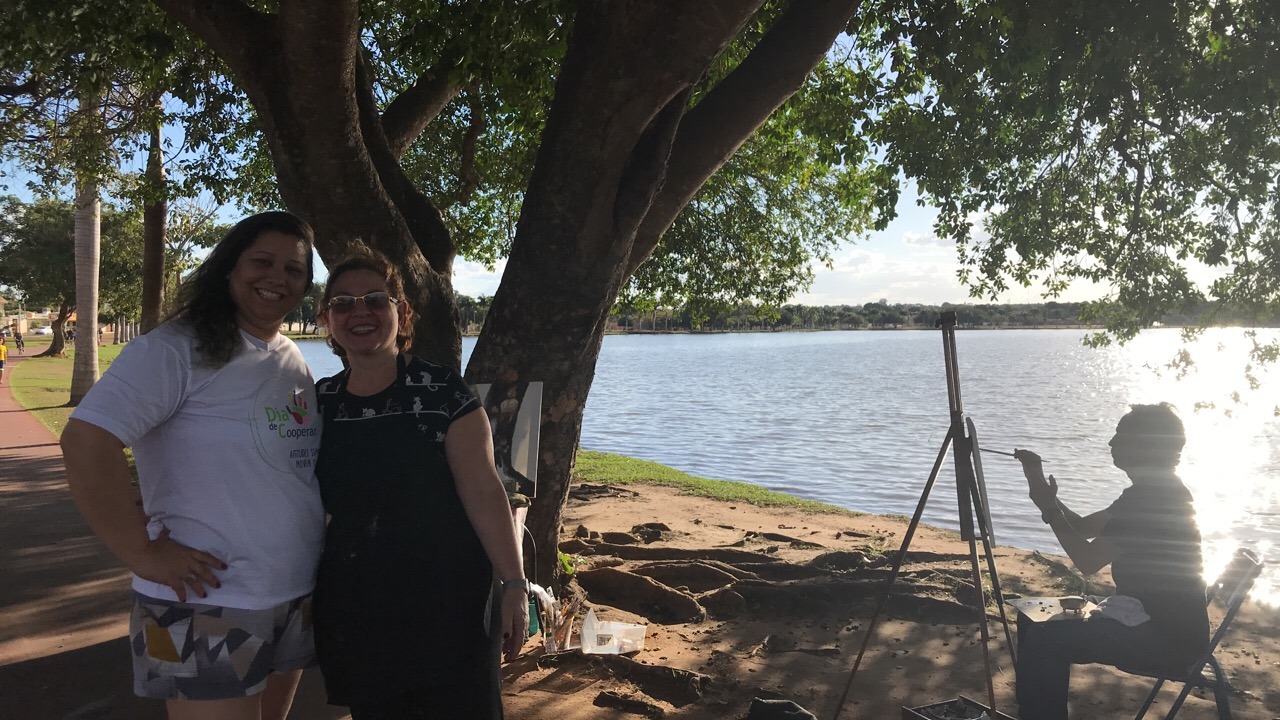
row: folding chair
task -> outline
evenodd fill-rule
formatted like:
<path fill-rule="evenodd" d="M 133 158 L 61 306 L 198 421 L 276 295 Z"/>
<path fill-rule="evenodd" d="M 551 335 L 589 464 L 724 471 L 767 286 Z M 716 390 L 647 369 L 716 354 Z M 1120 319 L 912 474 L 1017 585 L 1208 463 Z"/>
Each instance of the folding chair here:
<path fill-rule="evenodd" d="M 1207 589 L 1207 602 L 1211 604 L 1216 597 L 1227 609 L 1225 616 L 1213 635 L 1201 659 L 1194 664 L 1186 675 L 1181 677 L 1140 673 L 1134 673 L 1157 679 L 1155 684 L 1134 720 L 1142 720 L 1166 680 L 1184 683 L 1183 688 L 1165 716 L 1165 720 L 1173 720 L 1193 687 L 1202 687 L 1212 689 L 1217 704 L 1219 720 L 1232 720 L 1228 697 L 1230 686 L 1225 674 L 1213 654 L 1243 603 L 1263 566 L 1261 560 L 1248 549 L 1240 548 L 1216 582 Z M 1212 678 L 1205 676 L 1205 666 L 1212 669 Z"/>

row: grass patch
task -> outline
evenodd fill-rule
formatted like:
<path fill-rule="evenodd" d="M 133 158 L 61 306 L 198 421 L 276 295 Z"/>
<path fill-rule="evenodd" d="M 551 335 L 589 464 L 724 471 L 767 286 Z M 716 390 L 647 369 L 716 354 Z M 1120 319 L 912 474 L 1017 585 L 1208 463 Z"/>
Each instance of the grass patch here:
<path fill-rule="evenodd" d="M 17 402 L 55 435 L 60 435 L 72 410 L 69 401 L 70 386 L 73 363 L 73 350 L 68 348 L 68 358 L 31 358 L 33 347 L 27 345 L 27 358 L 7 373 L 12 392 Z M 103 372 L 118 355 L 125 345 L 104 345 L 99 348 L 99 368 Z"/>
<path fill-rule="evenodd" d="M 658 463 L 607 453 L 583 450 L 578 453 L 575 469 L 575 480 L 600 484 L 648 484 L 676 488 L 685 494 L 725 501 L 742 502 L 758 506 L 791 508 L 815 513 L 857 516 L 865 514 L 829 504 L 768 490 L 751 484 L 697 477 Z"/>

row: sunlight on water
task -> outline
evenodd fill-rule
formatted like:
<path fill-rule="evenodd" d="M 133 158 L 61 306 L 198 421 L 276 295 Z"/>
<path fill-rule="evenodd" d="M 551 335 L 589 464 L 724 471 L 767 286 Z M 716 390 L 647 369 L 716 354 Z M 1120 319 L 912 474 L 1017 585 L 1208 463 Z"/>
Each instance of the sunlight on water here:
<path fill-rule="evenodd" d="M 1161 397 L 1179 407 L 1189 437 L 1178 472 L 1196 498 L 1197 516 L 1204 541 L 1206 577 L 1215 577 L 1239 545 L 1248 544 L 1266 559 L 1280 560 L 1274 553 L 1280 509 L 1280 439 L 1276 431 L 1275 408 L 1280 401 L 1276 370 L 1258 374 L 1263 387 L 1251 392 L 1244 374 L 1249 344 L 1239 331 L 1222 329 L 1208 332 L 1190 347 L 1195 365 L 1184 377 L 1176 380 L 1143 367 L 1144 363 L 1157 366 L 1172 357 L 1181 343 L 1176 332 L 1148 332 L 1120 352 L 1134 367 L 1130 399 Z M 1275 604 L 1280 603 L 1280 589 L 1275 572 L 1264 574 L 1255 586 L 1253 597 Z M 1197 403 L 1215 402 L 1217 407 L 1194 410 Z M 1231 395 L 1239 390 L 1243 402 L 1233 402 Z M 1241 543 L 1241 537 L 1251 537 L 1253 542 Z"/>

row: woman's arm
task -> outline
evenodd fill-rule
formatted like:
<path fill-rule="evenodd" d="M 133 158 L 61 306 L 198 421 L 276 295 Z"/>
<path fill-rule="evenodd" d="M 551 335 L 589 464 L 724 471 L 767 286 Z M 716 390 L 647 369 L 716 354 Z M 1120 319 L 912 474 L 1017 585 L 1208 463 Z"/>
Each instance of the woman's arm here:
<path fill-rule="evenodd" d="M 1098 538 L 1110 518 L 1110 512 L 1102 510 L 1083 517 L 1067 508 L 1058 498 L 1056 479 L 1051 475 L 1046 478 L 1043 471 L 1042 460 L 1036 453 L 1023 449 L 1015 450 L 1015 457 L 1021 462 L 1028 485 L 1030 497 L 1040 511 L 1042 519 L 1049 524 L 1061 546 L 1078 569 L 1086 575 L 1092 574 L 1114 561 L 1117 551 L 1113 543 L 1105 538 Z"/>
<path fill-rule="evenodd" d="M 202 598 L 206 596 L 204 584 L 218 588 L 219 584 L 211 569 L 225 569 L 227 565 L 212 556 L 168 539 L 167 532 L 154 540 L 149 539 L 146 519 L 137 507 L 123 444 L 111 433 L 90 423 L 72 418 L 68 423 L 60 438 L 72 499 L 91 529 L 117 558 L 139 577 L 169 586 L 184 603 L 188 584 Z"/>
<path fill-rule="evenodd" d="M 1112 541 L 1105 537 L 1097 537 L 1091 539 L 1076 529 L 1065 515 L 1060 512 L 1050 516 L 1049 524 L 1059 542 L 1075 566 L 1085 575 L 1090 575 L 1109 565 L 1116 557 L 1118 550 Z M 1083 520 L 1087 521 L 1100 515 L 1110 516 L 1105 510 L 1091 515 Z"/>
<path fill-rule="evenodd" d="M 504 581 L 521 580 L 524 576 L 508 498 L 494 465 L 492 437 L 487 416 L 482 407 L 452 422 L 447 432 L 445 442 L 446 455 L 462 505 L 499 578 Z M 526 593 L 517 591 L 522 582 L 503 587 L 502 614 L 504 637 L 504 652 L 508 660 L 514 658 L 527 637 L 528 601 Z"/>

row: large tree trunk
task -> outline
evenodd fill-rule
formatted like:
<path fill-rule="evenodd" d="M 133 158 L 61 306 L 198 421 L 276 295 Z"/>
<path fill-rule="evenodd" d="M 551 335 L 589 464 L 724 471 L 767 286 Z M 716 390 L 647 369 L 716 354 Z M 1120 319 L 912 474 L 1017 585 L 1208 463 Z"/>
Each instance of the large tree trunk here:
<path fill-rule="evenodd" d="M 537 577 L 545 583 L 554 579 L 561 512 L 566 499 L 585 408 L 609 312 L 627 278 L 651 255 L 664 231 L 697 190 L 784 101 L 796 92 L 851 18 L 859 0 L 798 0 L 792 3 L 742 64 L 686 113 L 687 92 L 760 4 L 747 0 L 707 0 L 674 8 L 646 2 L 590 3 L 578 13 L 509 261 L 466 374 L 471 382 L 544 381 L 544 407 L 536 500 L 526 521 L 539 549 Z"/>
<path fill-rule="evenodd" d="M 168 205 L 162 151 L 162 128 L 158 117 L 151 130 L 147 164 L 145 173 L 148 189 L 148 198 L 143 211 L 144 234 L 141 318 L 143 333 L 159 324 L 162 310 L 165 280 L 164 258 L 165 254 Z"/>
<path fill-rule="evenodd" d="M 587 395 L 590 390 L 608 313 L 622 285 L 636 232 L 662 182 L 670 148 L 693 85 L 760 3 L 746 0 L 684 4 L 677 8 L 646 2 L 585 4 L 578 14 L 507 266 L 466 373 L 470 382 L 543 381 L 544 398 L 537 496 L 527 520 L 540 553 L 534 573 L 541 582 L 552 582 L 556 572 L 556 551 L 561 511 L 566 499 Z"/>

